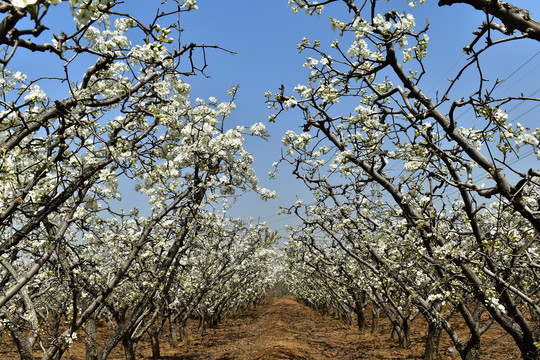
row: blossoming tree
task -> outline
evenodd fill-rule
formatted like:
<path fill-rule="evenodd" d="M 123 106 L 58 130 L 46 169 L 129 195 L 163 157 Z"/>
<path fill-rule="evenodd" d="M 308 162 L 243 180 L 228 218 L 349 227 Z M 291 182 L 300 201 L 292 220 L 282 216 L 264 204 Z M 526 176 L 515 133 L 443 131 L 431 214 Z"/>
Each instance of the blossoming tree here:
<path fill-rule="evenodd" d="M 304 38 L 297 48 L 311 53 L 305 65 L 311 71 L 308 84 L 295 87 L 294 94 L 287 94 L 283 88 L 276 94 L 267 93 L 269 104 L 278 112 L 269 119 L 273 122 L 280 113 L 293 108 L 302 114 L 303 133 L 288 131 L 282 139 L 287 150 L 282 160 L 291 164 L 294 172 L 314 193 L 316 202 L 306 206 L 303 213 L 299 203 L 288 210 L 302 215 L 304 226 L 318 229 L 312 233 L 332 238 L 334 244 L 365 269 L 377 274 L 383 267 L 396 286 L 411 299 L 410 305 L 422 313 L 430 325 L 443 328 L 452 339 L 463 359 L 478 359 L 480 351 L 480 337 L 488 325 L 476 322 L 484 311 L 513 338 L 524 359 L 537 359 L 540 323 L 527 313 L 538 314 L 537 291 L 538 233 L 540 226 L 538 211 L 538 169 L 531 165 L 513 166 L 518 156 L 528 151 L 538 155 L 540 132 L 510 122 L 504 108 L 514 102 L 536 102 L 540 100 L 520 93 L 496 97 L 498 81 L 488 84 L 481 62 L 492 48 L 527 38 L 537 40 L 539 25 L 526 11 L 504 1 L 439 1 L 439 6 L 466 3 L 486 13 L 486 20 L 463 50 L 470 56 L 468 62 L 433 98 L 424 90 L 429 26 L 417 28 L 412 12 L 418 1 L 411 1 L 404 12 L 388 8 L 383 1 L 362 2 L 331 0 L 322 2 L 291 0 L 292 10 L 322 15 L 325 7 L 340 3 L 350 12 L 347 19 L 330 18 L 330 26 L 343 38 L 334 41 L 328 50 L 318 41 Z M 441 300 L 461 314 L 471 333 L 467 341 L 459 339 L 440 306 Z M 478 81 L 467 97 L 451 99 L 453 89 L 465 73 Z M 437 284 L 433 293 L 420 286 L 425 281 Z M 472 115 L 465 121 L 460 119 L 468 108 Z M 304 243 L 317 243 L 316 238 L 304 239 Z"/>
<path fill-rule="evenodd" d="M 137 19 L 120 2 L 104 0 L 76 0 L 65 2 L 54 0 L 0 1 L 0 10 L 4 15 L 0 28 L 0 42 L 4 49 L 0 61 L 1 110 L 0 141 L 0 230 L 1 234 L 0 251 L 0 315 L 3 329 L 13 337 L 22 359 L 32 359 L 37 346 L 43 352 L 43 359 L 60 358 L 75 338 L 78 330 L 90 325 L 96 316 L 120 297 L 132 306 L 98 356 L 104 360 L 117 342 L 128 339 L 141 320 L 151 318 L 150 303 L 167 292 L 186 240 L 196 231 L 198 214 L 203 209 L 239 192 L 255 190 L 264 198 L 274 196 L 272 192 L 258 187 L 251 156 L 243 147 L 244 136 L 266 137 L 266 132 L 261 122 L 250 127 L 228 128 L 226 120 L 233 108 L 236 89 L 229 90 L 230 101 L 219 102 L 214 98 L 192 101 L 187 77 L 204 71 L 207 63 L 196 61 L 194 54 L 219 46 L 185 43 L 180 40 L 180 14 L 197 8 L 194 0 L 164 2 L 149 18 Z M 17 67 L 20 59 L 31 54 L 34 61 L 53 59 L 55 65 L 33 78 Z M 118 200 L 136 192 L 149 203 L 147 209 L 122 209 Z M 69 7 L 74 20 L 52 23 L 52 13 Z M 145 269 L 149 257 L 153 257 L 151 268 Z"/>

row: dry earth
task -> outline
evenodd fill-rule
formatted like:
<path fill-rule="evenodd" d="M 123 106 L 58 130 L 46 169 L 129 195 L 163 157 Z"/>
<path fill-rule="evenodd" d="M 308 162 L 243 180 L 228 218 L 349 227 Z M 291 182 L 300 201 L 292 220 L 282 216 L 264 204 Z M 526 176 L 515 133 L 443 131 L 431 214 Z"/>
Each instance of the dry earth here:
<path fill-rule="evenodd" d="M 220 360 L 231 359 L 245 360 L 266 359 L 341 359 L 345 360 L 360 359 L 378 360 L 383 359 L 421 359 L 424 345 L 425 327 L 419 319 L 414 322 L 411 334 L 412 347 L 408 350 L 400 349 L 390 337 L 391 325 L 381 317 L 380 331 L 373 335 L 368 331 L 360 333 L 357 328 L 328 316 L 324 316 L 298 302 L 291 296 L 268 298 L 255 308 L 229 318 L 216 328 L 207 330 L 205 334 L 197 334 L 195 321 L 189 324 L 190 338 L 188 342 L 177 348 L 169 348 L 166 333 L 162 336 L 161 358 L 171 360 Z M 483 338 L 483 360 L 508 360 L 520 358 L 511 338 L 494 325 Z M 15 350 L 5 337 L 0 342 L 0 359 L 14 359 L 18 357 L 15 352 L 6 349 Z M 70 359 L 84 359 L 83 344 L 76 344 L 65 358 Z M 151 351 L 147 341 L 143 341 L 138 347 L 138 359 L 150 359 Z M 451 345 L 449 339 L 445 336 L 441 341 L 441 359 L 456 359 L 445 350 Z M 111 354 L 110 359 L 123 359 L 123 348 L 119 347 Z"/>
<path fill-rule="evenodd" d="M 369 331 L 360 333 L 355 327 L 328 316 L 324 316 L 298 302 L 292 297 L 270 297 L 255 309 L 224 321 L 218 328 L 209 330 L 204 336 L 195 336 L 182 350 L 169 353 L 168 359 L 224 359 L 250 360 L 255 359 L 341 359 L 345 360 L 360 359 L 378 360 L 383 359 L 421 359 L 424 351 L 425 326 L 419 320 L 415 321 L 411 334 L 412 347 L 407 350 L 397 347 L 396 342 L 390 339 L 391 326 L 387 320 L 381 318 L 380 331 L 373 336 Z M 519 354 L 511 338 L 503 333 L 500 329 L 495 327 L 485 335 L 484 344 L 485 348 L 482 359 L 497 360 L 520 359 Z M 456 359 L 445 350 L 452 344 L 446 336 L 441 341 L 441 359 Z"/>

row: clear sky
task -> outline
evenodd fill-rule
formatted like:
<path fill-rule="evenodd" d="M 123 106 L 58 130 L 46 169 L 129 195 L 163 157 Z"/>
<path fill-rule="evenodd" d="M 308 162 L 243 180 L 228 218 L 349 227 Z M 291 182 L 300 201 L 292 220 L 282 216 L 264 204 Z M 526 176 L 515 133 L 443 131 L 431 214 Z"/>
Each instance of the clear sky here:
<path fill-rule="evenodd" d="M 329 15 L 345 20 L 350 16 L 341 4 L 327 7 L 321 18 L 304 14 L 293 15 L 285 0 L 198 0 L 199 11 L 182 14 L 183 41 L 211 45 L 218 45 L 235 52 L 234 56 L 218 50 L 211 50 L 206 53 L 208 63 L 207 74 L 212 78 L 192 77 L 187 80 L 192 86 L 192 96 L 208 99 L 211 95 L 221 100 L 227 100 L 227 89 L 235 85 L 241 85 L 236 102 L 237 107 L 230 117 L 229 126 L 244 125 L 248 126 L 262 120 L 272 136 L 269 141 L 247 139 L 247 148 L 255 157 L 255 168 L 263 186 L 278 191 L 278 198 L 264 203 L 254 195 L 247 195 L 235 205 L 231 214 L 237 216 L 252 216 L 268 222 L 271 227 L 282 232 L 283 225 L 295 223 L 293 216 L 275 216 L 280 205 L 291 205 L 297 195 L 304 197 L 308 196 L 299 180 L 294 180 L 288 167 L 282 167 L 277 180 L 269 180 L 268 176 L 272 163 L 280 158 L 282 134 L 289 129 L 300 131 L 302 124 L 297 112 L 291 112 L 279 118 L 276 124 L 268 123 L 267 118 L 271 113 L 266 107 L 264 93 L 268 91 L 276 92 L 282 83 L 290 93 L 297 84 L 306 83 L 308 72 L 302 65 L 309 53 L 299 53 L 296 47 L 303 37 L 321 41 L 322 49 L 329 49 L 330 43 L 339 35 L 331 30 L 328 19 Z M 427 73 L 420 86 L 432 96 L 436 90 L 446 88 L 448 78 L 453 77 L 467 59 L 462 50 L 473 38 L 472 32 L 480 25 L 486 16 L 467 5 L 437 7 L 437 0 L 427 0 L 427 4 L 419 6 L 415 9 L 408 7 L 406 0 L 391 0 L 389 5 L 401 11 L 405 9 L 414 15 L 419 29 L 429 17 L 430 28 L 428 32 L 430 39 L 426 61 Z M 523 92 L 528 95 L 540 90 L 540 54 L 536 56 L 540 50 L 538 42 L 526 40 L 499 47 L 497 51 L 490 52 L 483 59 L 487 77 L 494 73 L 498 78 L 512 76 L 500 89 L 517 94 Z M 150 9 L 160 4 L 161 0 L 125 0 L 126 6 L 138 16 L 150 18 L 156 13 Z M 514 0 L 513 4 L 530 10 L 532 18 L 540 20 L 540 2 L 536 0 Z M 509 108 L 510 119 L 519 117 L 522 123 L 538 112 L 524 106 Z M 465 77 L 453 94 L 453 98 L 470 95 L 474 86 Z M 56 15 L 62 26 L 71 22 L 67 8 Z M 29 71 L 39 71 L 50 65 L 45 62 Z M 31 60 L 18 58 L 18 65 L 22 65 Z M 538 161 L 531 156 L 530 161 Z M 132 205 L 142 207 L 142 203 Z M 344 108 L 344 113 L 351 111 Z"/>
<path fill-rule="evenodd" d="M 275 216 L 278 206 L 294 204 L 296 194 L 302 197 L 307 196 L 302 183 L 290 174 L 290 168 L 282 167 L 277 180 L 268 180 L 267 174 L 273 162 L 279 160 L 282 134 L 289 129 L 300 131 L 301 123 L 298 112 L 291 112 L 278 119 L 277 124 L 269 124 L 266 119 L 271 112 L 266 108 L 264 94 L 267 89 L 275 93 L 281 84 L 290 90 L 300 83 L 305 84 L 308 72 L 302 65 L 309 53 L 299 53 L 296 47 L 303 37 L 321 40 L 322 47 L 326 49 L 339 34 L 331 30 L 328 19 L 329 15 L 346 20 L 350 18 L 343 6 L 327 6 L 321 18 L 304 14 L 293 15 L 285 0 L 258 0 L 254 1 L 236 0 L 220 1 L 198 0 L 199 11 L 184 16 L 185 40 L 210 44 L 218 44 L 236 52 L 235 56 L 215 51 L 208 54 L 209 64 L 208 73 L 213 79 L 192 79 L 193 94 L 200 97 L 215 96 L 219 98 L 228 86 L 241 84 L 236 108 L 230 120 L 247 125 L 260 120 L 264 121 L 272 136 L 268 142 L 258 141 L 248 141 L 248 148 L 255 156 L 255 168 L 263 185 L 278 191 L 278 198 L 264 203 L 258 201 L 256 196 L 245 196 L 233 213 L 239 216 L 251 216 L 260 217 L 276 229 L 295 221 L 293 216 Z M 473 38 L 472 33 L 486 17 L 468 5 L 438 7 L 436 0 L 427 0 L 427 4 L 413 8 L 408 7 L 405 0 L 391 0 L 389 6 L 407 10 L 415 15 L 417 27 L 424 25 L 428 17 L 430 26 L 426 76 L 423 81 L 423 89 L 434 96 L 436 90 L 445 88 L 448 83 L 447 79 L 454 76 L 467 59 L 462 50 Z M 540 51 L 538 42 L 526 40 L 507 46 L 501 46 L 497 52 L 491 52 L 483 60 L 486 72 L 500 78 L 507 77 L 516 69 L 526 63 L 501 89 L 517 94 L 522 91 L 529 95 L 540 87 L 540 55 L 532 57 Z M 536 0 L 518 0 L 513 2 L 517 6 L 529 9 L 533 18 L 540 19 L 540 3 Z M 465 78 L 455 92 L 455 98 L 470 95 L 474 86 Z M 510 116 L 518 117 L 529 109 L 519 107 L 510 112 Z M 538 161 L 533 157 L 529 157 L 529 161 Z"/>

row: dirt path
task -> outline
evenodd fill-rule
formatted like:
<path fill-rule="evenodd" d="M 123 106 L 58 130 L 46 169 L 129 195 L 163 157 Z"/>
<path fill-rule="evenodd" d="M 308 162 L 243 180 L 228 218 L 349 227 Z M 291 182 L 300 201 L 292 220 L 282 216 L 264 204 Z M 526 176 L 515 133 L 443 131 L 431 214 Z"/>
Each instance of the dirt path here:
<path fill-rule="evenodd" d="M 353 327 L 329 317 L 323 317 L 311 309 L 297 302 L 291 297 L 269 298 L 255 309 L 244 314 L 227 320 L 217 328 L 208 330 L 204 336 L 197 336 L 188 344 L 182 348 L 182 353 L 177 353 L 169 358 L 175 359 L 236 359 L 240 360 L 273 359 L 358 359 L 352 356 L 358 343 L 359 334 Z"/>
<path fill-rule="evenodd" d="M 422 319 L 414 320 L 411 332 L 411 347 L 407 350 L 397 347 L 397 341 L 390 339 L 391 325 L 387 319 L 381 316 L 380 329 L 375 335 L 367 331 L 359 332 L 355 326 L 343 323 L 329 316 L 325 316 L 299 303 L 292 297 L 285 297 L 269 297 L 255 308 L 229 318 L 215 328 L 207 330 L 204 336 L 196 332 L 196 320 L 188 322 L 189 342 L 175 348 L 170 348 L 167 331 L 163 332 L 161 338 L 161 359 L 172 360 L 233 360 L 305 359 L 314 360 L 330 359 L 345 360 L 398 360 L 421 359 L 424 351 L 426 325 Z M 519 354 L 511 338 L 498 327 L 494 326 L 482 338 L 483 347 L 481 360 L 520 360 Z M 5 336 L 0 343 L 0 360 L 18 358 L 15 345 Z M 84 342 L 77 342 L 63 358 L 70 360 L 84 359 Z M 151 351 L 148 339 L 143 339 L 137 348 L 137 359 L 151 359 Z M 446 350 L 451 346 L 449 338 L 443 334 L 440 349 L 440 360 L 457 359 Z M 110 360 L 124 359 L 123 348 L 119 345 L 110 356 Z M 368 312 L 368 322 L 372 321 Z M 460 333 L 464 330 L 458 329 Z"/>
<path fill-rule="evenodd" d="M 323 316 L 315 311 L 299 303 L 292 297 L 285 297 L 269 297 L 256 308 L 226 320 L 215 329 L 210 329 L 203 335 L 197 334 L 192 325 L 190 342 L 175 349 L 166 349 L 165 342 L 162 351 L 163 359 L 176 360 L 230 360 L 305 359 L 316 360 L 329 359 L 352 360 L 360 359 L 369 360 L 395 360 L 422 359 L 424 348 L 425 324 L 417 324 L 411 331 L 411 348 L 406 350 L 399 348 L 394 340 L 390 340 L 391 324 L 382 318 L 378 334 L 371 334 L 368 330 L 360 333 L 355 326 L 343 323 L 329 316 Z M 482 360 L 502 360 L 519 359 L 518 353 L 508 336 L 498 330 L 485 337 Z M 440 350 L 440 360 L 457 359 L 446 350 L 451 344 L 447 336 L 442 337 Z"/>

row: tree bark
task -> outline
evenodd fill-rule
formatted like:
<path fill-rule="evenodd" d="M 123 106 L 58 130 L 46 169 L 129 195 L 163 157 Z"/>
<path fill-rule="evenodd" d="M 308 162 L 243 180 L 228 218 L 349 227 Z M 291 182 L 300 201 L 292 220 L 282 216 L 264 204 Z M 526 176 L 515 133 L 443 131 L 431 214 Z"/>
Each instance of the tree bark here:
<path fill-rule="evenodd" d="M 152 353 L 152 358 L 155 360 L 159 359 L 161 357 L 160 353 L 159 334 L 159 329 L 151 329 L 147 331 L 150 337 Z"/>
<path fill-rule="evenodd" d="M 480 347 L 481 343 L 479 338 L 475 340 L 471 338 L 463 349 L 458 349 L 459 352 L 462 359 L 463 360 L 479 360 L 480 358 Z"/>
<path fill-rule="evenodd" d="M 177 347 L 179 343 L 178 323 L 174 316 L 170 315 L 169 318 L 169 338 L 170 346 L 173 348 Z"/>
<path fill-rule="evenodd" d="M 492 15 L 498 18 L 504 24 L 507 29 L 516 29 L 523 33 L 523 35 L 535 40 L 540 41 L 540 23 L 530 18 L 529 10 L 519 8 L 509 3 L 501 1 L 483 0 L 439 0 L 439 6 L 456 4 L 457 3 L 463 3 L 468 4 L 481 11 Z"/>
<path fill-rule="evenodd" d="M 201 334 L 201 335 L 205 333 L 206 325 L 206 314 L 203 312 L 202 312 L 198 315 L 200 315 L 198 327 L 199 334 Z"/>
<path fill-rule="evenodd" d="M 97 339 L 96 324 L 96 320 L 94 316 L 93 316 L 88 319 L 86 329 L 86 337 L 87 339 L 85 347 L 86 349 L 86 360 L 97 360 L 98 351 L 96 337 Z"/>
<path fill-rule="evenodd" d="M 365 312 L 363 308 L 357 309 L 359 308 L 355 308 L 355 312 L 357 316 L 357 322 L 359 331 L 364 331 L 367 326 L 366 318 L 365 316 Z"/>
<path fill-rule="evenodd" d="M 533 328 L 533 336 L 536 342 L 539 342 L 540 338 L 540 318 L 537 317 L 535 321 L 535 324 Z"/>
<path fill-rule="evenodd" d="M 442 326 L 436 323 L 430 323 L 428 327 L 428 331 L 426 341 L 424 357 L 425 360 L 435 360 L 439 358 L 439 347 L 440 339 L 442 331 Z"/>
<path fill-rule="evenodd" d="M 184 343 L 188 342 L 188 334 L 186 324 L 186 320 L 182 321 L 178 324 L 179 326 L 179 339 L 180 343 Z"/>
<path fill-rule="evenodd" d="M 408 349 L 410 346 L 410 326 L 408 325 L 408 321 L 405 321 L 403 325 L 404 326 L 394 326 L 394 328 L 392 334 L 396 336 L 400 347 L 404 349 Z"/>
<path fill-rule="evenodd" d="M 33 351 L 28 342 L 24 337 L 22 333 L 22 332 L 17 329 L 10 329 L 10 332 L 16 344 L 19 354 L 21 360 L 34 360 Z"/>
<path fill-rule="evenodd" d="M 378 332 L 379 328 L 379 314 L 380 310 L 379 309 L 375 304 L 372 310 L 372 320 L 371 333 L 374 334 Z"/>
<path fill-rule="evenodd" d="M 125 358 L 127 360 L 136 360 L 136 347 L 137 343 L 132 340 L 129 334 L 123 338 L 122 339 L 122 344 L 124 348 Z"/>

